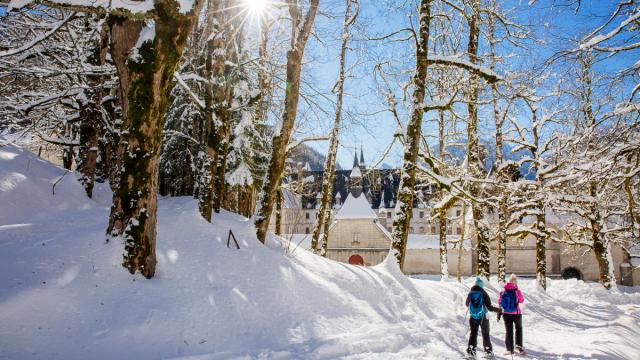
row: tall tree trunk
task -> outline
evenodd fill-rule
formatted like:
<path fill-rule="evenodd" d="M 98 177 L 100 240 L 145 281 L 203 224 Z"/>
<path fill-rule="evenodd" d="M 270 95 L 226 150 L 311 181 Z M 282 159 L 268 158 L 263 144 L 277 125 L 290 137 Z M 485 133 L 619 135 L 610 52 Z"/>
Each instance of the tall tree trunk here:
<path fill-rule="evenodd" d="M 611 289 L 617 287 L 614 271 L 610 243 L 603 232 L 605 219 L 602 218 L 599 206 L 594 200 L 589 207 L 590 216 L 588 218 L 591 229 L 591 238 L 593 250 L 598 264 L 599 270 L 600 283 L 607 289 Z M 583 88 L 584 88 L 582 108 L 583 114 L 585 121 L 585 130 L 590 130 L 594 131 L 597 125 L 596 117 L 593 110 L 593 105 L 591 97 L 592 93 L 591 69 L 593 62 L 593 58 L 587 53 L 582 55 L 578 58 L 581 64 Z M 588 190 L 589 196 L 593 199 L 598 199 L 598 183 L 593 178 L 589 181 Z M 595 145 L 594 140 L 589 140 L 587 147 L 590 154 L 595 152 Z M 588 175 L 593 177 L 593 173 Z"/>
<path fill-rule="evenodd" d="M 506 235 L 508 219 L 508 211 L 506 199 L 503 197 L 498 198 L 498 220 L 496 232 L 496 240 L 498 248 L 497 260 L 498 282 L 502 286 L 506 280 L 506 271 L 507 235 Z"/>
<path fill-rule="evenodd" d="M 63 149 L 62 159 L 63 167 L 68 170 L 71 170 L 73 163 L 74 152 L 73 149 L 73 145 L 65 145 Z M 66 132 L 65 136 L 71 141 L 74 137 L 73 131 L 71 130 L 71 126 L 67 126 Z"/>
<path fill-rule="evenodd" d="M 598 264 L 600 283 L 607 289 L 611 289 L 616 287 L 616 280 L 613 268 L 613 264 L 611 252 L 611 247 L 609 241 L 607 241 L 601 233 L 601 226 L 597 221 L 593 221 L 591 225 L 593 229 L 591 235 L 594 253 Z"/>
<path fill-rule="evenodd" d="M 229 146 L 231 130 L 231 115 L 227 108 L 226 110 L 227 114 L 226 118 L 218 132 L 219 132 L 219 140 L 217 152 L 215 186 L 214 209 L 215 213 L 219 213 L 225 198 L 226 184 L 226 168 Z"/>
<path fill-rule="evenodd" d="M 108 181 L 114 189 L 117 183 L 118 166 L 119 162 L 118 158 L 119 136 L 122 123 L 122 109 L 119 102 L 120 96 L 115 97 L 110 95 L 103 97 L 101 106 L 103 113 L 104 119 L 109 124 L 103 124 L 101 131 L 101 136 L 98 143 L 99 159 L 96 170 L 96 180 L 100 182 Z M 106 48 L 109 48 L 108 33 L 107 36 L 107 43 Z"/>
<path fill-rule="evenodd" d="M 331 215 L 333 198 L 333 187 L 335 176 L 335 166 L 342 107 L 345 77 L 346 54 L 349 36 L 349 26 L 355 22 L 358 12 L 358 0 L 346 0 L 346 6 L 343 25 L 342 36 L 342 41 L 340 53 L 340 66 L 338 79 L 334 87 L 334 91 L 337 97 L 336 110 L 333 126 L 330 138 L 330 144 L 324 167 L 320 207 L 317 214 L 311 244 L 314 253 L 318 253 L 318 242 L 322 234 L 322 241 L 320 254 L 325 257 L 328 245 L 328 227 L 325 227 L 325 223 L 329 223 Z M 356 7 L 353 14 L 351 12 L 351 5 L 354 1 Z"/>
<path fill-rule="evenodd" d="M 265 243 L 270 219 L 279 189 L 283 173 L 287 147 L 290 140 L 297 113 L 300 88 L 300 76 L 304 49 L 314 21 L 318 6 L 319 0 L 311 0 L 310 5 L 303 24 L 299 27 L 300 16 L 298 5 L 294 4 L 289 5 L 292 21 L 291 49 L 287 52 L 286 81 L 284 107 L 281 123 L 280 133 L 274 136 L 271 156 L 257 207 L 254 223 L 258 240 Z"/>
<path fill-rule="evenodd" d="M 446 212 L 450 206 L 446 207 L 442 207 L 438 210 L 439 232 L 439 244 L 440 270 L 442 279 L 448 279 L 449 273 L 447 259 L 447 239 L 446 235 L 447 231 L 447 221 Z M 439 152 L 440 161 L 445 162 L 445 135 L 444 130 L 445 126 L 444 119 L 444 110 L 438 110 L 438 130 Z M 443 197 L 445 192 L 441 191 Z"/>
<path fill-rule="evenodd" d="M 544 209 L 545 205 L 543 200 L 537 201 L 539 213 L 536 217 L 536 225 L 538 232 L 536 236 L 536 278 L 538 286 L 545 290 L 547 285 L 546 278 L 546 242 L 548 238 L 546 227 L 546 223 Z"/>
<path fill-rule="evenodd" d="M 540 134 L 537 126 L 538 122 L 536 109 L 532 107 L 532 125 L 533 123 L 532 134 L 535 148 L 532 152 L 534 163 L 533 167 L 536 173 L 535 196 L 537 198 L 536 205 L 536 222 L 535 226 L 536 230 L 536 278 L 538 286 L 546 291 L 546 244 L 549 234 L 546 227 L 544 183 L 544 178 L 540 175 L 543 170 L 541 166 L 542 156 L 539 152 L 540 147 Z"/>
<path fill-rule="evenodd" d="M 506 280 L 507 225 L 508 221 L 507 194 L 504 190 L 499 190 L 497 211 L 498 219 L 495 240 L 497 244 L 497 266 L 498 284 L 503 285 Z M 495 162 L 494 166 L 496 173 L 496 179 L 500 185 L 506 183 L 510 180 L 507 174 L 500 174 L 503 160 L 503 118 L 499 115 L 498 100 L 498 90 L 496 84 L 492 84 L 491 90 L 493 113 L 495 129 Z M 495 19 L 493 15 L 488 15 L 488 36 L 490 64 L 490 69 L 495 70 L 496 61 L 495 50 Z M 490 6 L 495 9 L 497 5 L 496 1 L 492 1 Z"/>
<path fill-rule="evenodd" d="M 446 209 L 442 208 L 438 209 L 439 229 L 439 246 L 440 266 L 440 270 L 442 279 L 447 279 L 449 275 L 448 265 L 447 260 L 447 223 Z"/>
<path fill-rule="evenodd" d="M 147 41 L 138 49 L 139 59 L 128 61 L 129 51 L 136 42 L 142 26 L 142 22 L 115 16 L 110 17 L 112 48 L 112 55 L 119 75 L 124 113 L 123 131 L 119 151 L 121 162 L 118 185 L 114 190 L 108 231 L 108 235 L 124 238 L 125 248 L 123 264 L 132 274 L 139 271 L 149 279 L 155 274 L 156 258 L 155 254 L 158 180 L 158 166 L 161 135 L 168 94 L 171 87 L 173 75 L 182 54 L 185 43 L 199 12 L 199 1 L 189 13 L 182 14 L 178 3 L 174 1 L 158 0 L 154 4 L 155 17 L 155 37 L 153 41 Z"/>
<path fill-rule="evenodd" d="M 413 89 L 411 114 L 406 130 L 401 179 L 397 197 L 391 247 L 392 254 L 396 259 L 401 270 L 403 269 L 408 235 L 408 231 L 412 213 L 415 187 L 416 162 L 419 150 L 423 115 L 424 111 L 425 84 L 427 75 L 429 31 L 431 17 L 430 12 L 431 0 L 421 0 L 419 8 L 419 20 L 418 39 L 416 51 L 416 67 L 412 81 Z"/>
<path fill-rule="evenodd" d="M 201 214 L 207 221 L 211 221 L 213 211 L 219 212 L 221 204 L 220 191 L 224 191 L 224 173 L 226 169 L 226 153 L 228 149 L 227 130 L 230 126 L 231 116 L 230 110 L 232 94 L 229 74 L 230 70 L 227 64 L 231 59 L 228 53 L 232 51 L 233 39 L 231 35 L 235 33 L 232 28 L 234 14 L 232 2 L 226 1 L 209 1 L 208 8 L 209 15 L 207 19 L 205 31 L 207 38 L 206 46 L 205 71 L 204 77 L 208 80 L 205 90 L 205 107 L 204 111 L 206 139 L 206 153 L 208 158 L 208 175 L 203 183 L 199 201 Z"/>
<path fill-rule="evenodd" d="M 81 175 L 80 180 L 88 197 L 92 199 L 96 170 L 98 150 L 98 132 L 100 125 L 100 119 L 102 115 L 99 108 L 101 96 L 102 92 L 94 88 L 86 90 L 86 102 L 81 105 L 80 112 L 81 120 L 79 132 L 80 143 L 77 161 L 78 165 L 77 170 Z"/>
<path fill-rule="evenodd" d="M 88 197 L 92 197 L 95 178 L 96 174 L 97 160 L 99 148 L 99 131 L 102 127 L 101 122 L 102 117 L 101 104 L 104 93 L 102 86 L 103 76 L 92 75 L 87 77 L 89 88 L 86 92 L 85 100 L 81 105 L 80 110 L 81 124 L 80 122 L 79 137 L 80 143 L 77 162 L 77 170 L 81 175 L 80 180 Z M 96 66 L 104 66 L 108 44 L 108 27 L 106 22 L 102 24 L 100 41 L 96 44 L 93 53 L 88 60 L 89 63 Z"/>
<path fill-rule="evenodd" d="M 199 210 L 202 217 L 211 223 L 213 208 L 213 189 L 216 173 L 215 161 L 216 157 L 215 150 L 217 146 L 214 130 L 213 93 L 213 81 L 211 81 L 213 70 L 213 53 L 214 49 L 223 47 L 223 43 L 222 38 L 211 37 L 207 42 L 205 47 L 206 51 L 205 66 L 205 78 L 209 80 L 205 85 L 204 100 L 205 104 L 203 125 L 203 136 L 206 142 L 201 142 L 204 146 L 201 145 L 200 155 L 201 159 L 199 168 L 201 180 L 198 189 L 198 194 Z M 209 16 L 207 30 L 205 33 L 210 34 L 213 30 L 213 19 L 221 13 L 217 11 L 212 2 L 209 2 L 207 10 L 212 13 Z"/>
<path fill-rule="evenodd" d="M 276 212 L 275 227 L 275 235 L 281 235 L 282 233 L 282 206 L 283 198 L 282 191 L 278 191 L 276 201 L 276 207 L 275 214 Z"/>
<path fill-rule="evenodd" d="M 590 228 L 591 226 L 591 238 L 594 254 L 598 263 L 600 283 L 607 289 L 611 289 L 616 287 L 616 279 L 613 269 L 613 265 L 610 242 L 606 238 L 602 232 L 603 230 L 603 222 L 598 209 L 598 204 L 594 203 L 591 206 Z M 589 185 L 589 194 L 593 199 L 597 198 L 597 186 L 594 181 L 591 181 Z"/>
<path fill-rule="evenodd" d="M 468 101 L 467 148 L 469 172 L 473 179 L 478 179 L 482 177 L 482 163 L 480 153 L 481 151 L 478 138 L 478 109 L 479 87 L 479 80 L 477 74 L 471 74 L 471 88 L 468 93 Z M 488 278 L 490 274 L 490 249 L 488 228 L 483 222 L 483 211 L 480 204 L 473 200 L 471 206 L 476 239 L 477 253 L 477 275 Z M 478 56 L 479 28 L 478 22 L 480 17 L 480 5 L 478 0 L 471 1 L 472 11 L 469 22 L 469 32 L 468 51 L 469 59 L 473 64 L 477 65 L 479 61 Z M 471 181 L 469 188 L 469 193 L 477 200 L 481 194 L 481 188 L 475 181 Z"/>
<path fill-rule="evenodd" d="M 269 107 L 269 102 L 271 99 L 271 90 L 270 79 L 267 73 L 266 65 L 267 66 L 268 35 L 270 28 L 269 24 L 267 22 L 267 16 L 261 17 L 260 32 L 260 39 L 258 53 L 258 64 L 259 64 L 257 77 L 258 79 L 258 89 L 261 95 L 256 113 L 256 119 L 262 121 L 266 121 L 267 117 L 267 111 Z"/>

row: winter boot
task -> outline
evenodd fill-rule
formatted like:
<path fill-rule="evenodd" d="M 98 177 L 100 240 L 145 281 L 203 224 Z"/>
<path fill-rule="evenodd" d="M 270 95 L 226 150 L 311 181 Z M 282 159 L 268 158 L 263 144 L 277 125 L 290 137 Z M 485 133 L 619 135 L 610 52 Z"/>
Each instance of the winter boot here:
<path fill-rule="evenodd" d="M 526 355 L 526 351 L 520 346 L 516 346 L 515 349 L 514 353 L 518 355 Z"/>
<path fill-rule="evenodd" d="M 470 346 L 467 349 L 467 358 L 471 359 L 475 359 L 476 355 L 476 349 L 474 347 Z"/>

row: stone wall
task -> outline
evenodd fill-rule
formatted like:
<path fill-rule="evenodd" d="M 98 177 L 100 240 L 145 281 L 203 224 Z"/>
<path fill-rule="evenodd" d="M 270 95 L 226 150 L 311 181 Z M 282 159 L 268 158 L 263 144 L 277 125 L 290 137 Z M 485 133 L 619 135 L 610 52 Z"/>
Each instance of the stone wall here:
<path fill-rule="evenodd" d="M 536 264 L 535 237 L 530 235 L 523 239 L 509 239 L 507 242 L 506 269 L 507 275 L 511 273 L 515 273 L 519 275 L 535 275 L 536 269 Z M 547 241 L 546 248 L 547 275 L 560 275 L 562 268 L 559 244 L 551 241 Z M 491 243 L 491 258 L 490 269 L 491 273 L 497 273 L 497 254 L 498 256 L 497 244 Z"/>
<path fill-rule="evenodd" d="M 599 269 L 596 258 L 592 251 L 586 247 L 574 246 L 562 244 L 561 247 L 561 257 L 562 269 L 569 267 L 574 267 L 580 270 L 583 276 L 583 280 L 590 281 L 599 281 Z M 612 246 L 612 255 L 614 264 L 614 273 L 616 278 L 616 282 L 620 283 L 620 264 L 624 263 L 625 261 L 623 250 L 617 246 Z M 640 284 L 640 282 L 634 282 L 634 284 Z"/>
<path fill-rule="evenodd" d="M 390 247 L 390 240 L 380 228 L 376 225 L 372 219 L 343 219 L 336 221 L 329 231 L 329 240 L 328 247 L 333 249 L 356 248 L 371 248 L 384 249 L 388 250 Z"/>
<path fill-rule="evenodd" d="M 386 256 L 390 247 L 390 240 L 372 219 L 344 219 L 335 222 L 329 231 L 329 239 L 327 256 L 332 259 L 347 263 L 352 255 L 359 255 L 363 258 L 365 266 L 372 266 L 380 263 Z"/>
<path fill-rule="evenodd" d="M 365 266 L 372 266 L 376 265 L 380 263 L 384 260 L 388 253 L 388 249 L 381 250 L 375 249 L 327 249 L 327 257 L 333 260 L 345 263 L 349 263 L 349 258 L 354 255 L 359 255 L 363 258 Z"/>
<path fill-rule="evenodd" d="M 404 272 L 408 274 L 440 274 L 439 249 L 409 249 L 406 255 L 404 268 Z M 458 253 L 458 249 L 448 249 L 447 256 L 449 272 L 450 276 L 456 276 Z M 461 261 L 462 265 L 461 270 L 463 276 L 468 276 L 472 275 L 471 258 L 471 252 L 467 250 L 463 250 Z"/>

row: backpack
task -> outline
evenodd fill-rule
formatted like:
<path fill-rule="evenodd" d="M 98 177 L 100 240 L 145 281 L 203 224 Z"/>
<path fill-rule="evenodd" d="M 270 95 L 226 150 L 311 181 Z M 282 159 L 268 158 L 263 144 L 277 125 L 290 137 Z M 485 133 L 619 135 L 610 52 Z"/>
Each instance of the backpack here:
<path fill-rule="evenodd" d="M 517 308 L 518 304 L 517 299 L 517 294 L 515 289 L 509 289 L 505 290 L 501 297 L 500 305 L 505 313 L 513 313 L 517 312 Z"/>
<path fill-rule="evenodd" d="M 487 311 L 484 305 L 484 294 L 480 291 L 471 291 L 469 294 L 470 303 L 469 304 L 469 310 L 471 318 L 478 320 L 483 318 Z"/>

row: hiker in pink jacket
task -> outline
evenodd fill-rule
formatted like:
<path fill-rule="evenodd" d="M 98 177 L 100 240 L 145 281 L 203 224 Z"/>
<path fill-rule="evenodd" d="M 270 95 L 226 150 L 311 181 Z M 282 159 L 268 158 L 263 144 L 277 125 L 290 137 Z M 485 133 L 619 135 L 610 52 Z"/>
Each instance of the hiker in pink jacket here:
<path fill-rule="evenodd" d="M 501 291 L 498 302 L 503 311 L 503 315 L 506 332 L 505 342 L 508 353 L 511 354 L 515 353 L 517 354 L 524 355 L 522 328 L 522 314 L 519 304 L 524 302 L 524 298 L 517 285 L 517 278 L 515 274 L 511 274 L 509 280 Z M 513 328 L 515 324 L 516 342 L 514 349 L 513 334 Z"/>

